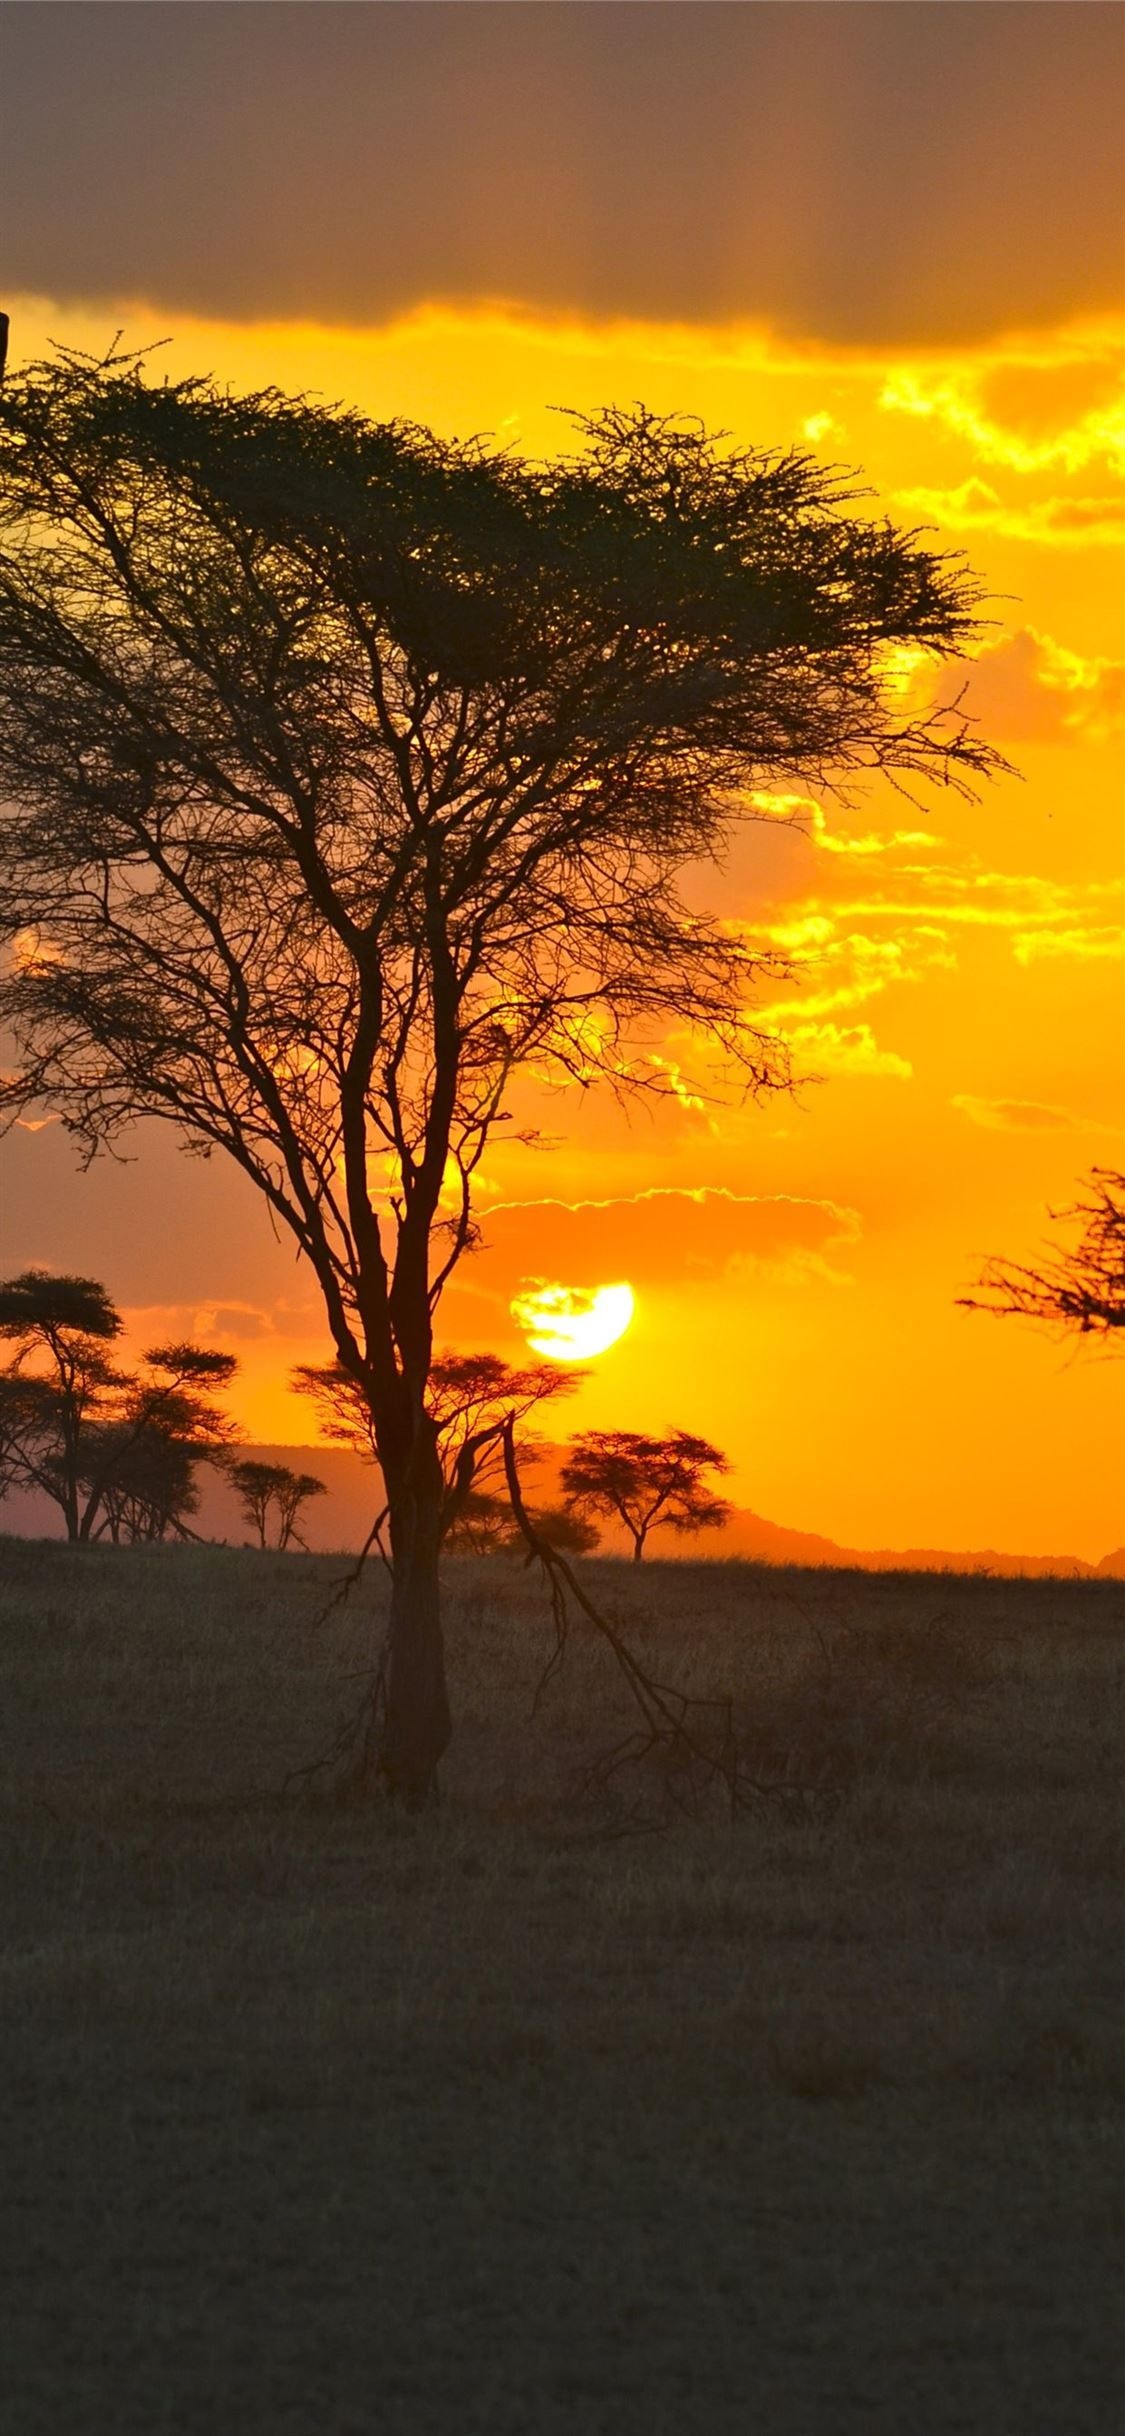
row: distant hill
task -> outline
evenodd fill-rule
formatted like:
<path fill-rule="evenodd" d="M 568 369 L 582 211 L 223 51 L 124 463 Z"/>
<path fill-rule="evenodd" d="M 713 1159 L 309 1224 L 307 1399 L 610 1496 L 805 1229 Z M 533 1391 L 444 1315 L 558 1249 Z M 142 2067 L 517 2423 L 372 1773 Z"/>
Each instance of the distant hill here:
<path fill-rule="evenodd" d="M 683 1541 L 670 1532 L 656 1534 L 650 1544 L 652 1555 L 744 1559 L 772 1564 L 882 1571 L 905 1570 L 1125 1579 L 1125 1547 L 1117 1548 L 1094 1565 L 1067 1553 L 1039 1557 L 994 1550 L 954 1551 L 929 1548 L 857 1549 L 842 1545 L 825 1536 L 777 1524 L 749 1509 L 736 1508 L 727 1527 Z M 377 1507 L 377 1474 L 346 1448 L 318 1446 L 254 1445 L 239 1450 L 247 1457 L 286 1464 L 324 1479 L 328 1493 L 305 1510 L 305 1532 L 310 1549 L 322 1551 L 355 1551 L 364 1543 Z M 204 1495 L 195 1527 L 208 1538 L 242 1546 L 250 1537 L 229 1480 L 205 1468 L 200 1477 Z M 0 1530 L 28 1536 L 61 1536 L 61 1523 L 56 1509 L 39 1496 L 19 1492 L 0 1504 Z M 545 1450 L 538 1475 L 541 1495 L 550 1496 L 551 1451 Z M 607 1554 L 627 1552 L 607 1530 L 602 1543 Z"/>

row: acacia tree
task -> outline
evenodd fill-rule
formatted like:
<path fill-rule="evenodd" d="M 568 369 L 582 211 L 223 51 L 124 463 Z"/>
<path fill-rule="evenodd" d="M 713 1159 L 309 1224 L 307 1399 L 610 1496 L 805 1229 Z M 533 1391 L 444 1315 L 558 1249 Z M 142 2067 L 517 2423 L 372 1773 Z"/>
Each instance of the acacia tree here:
<path fill-rule="evenodd" d="M 510 1529 L 510 1510 L 495 1493 L 503 1480 L 502 1429 L 508 1419 L 522 1424 L 540 1405 L 576 1391 L 586 1372 L 541 1361 L 515 1367 L 496 1354 L 446 1351 L 432 1358 L 426 1403 L 434 1425 L 444 1490 L 440 1521 L 440 1543 L 480 1550 L 499 1535 L 499 1515 L 505 1515 Z M 363 1460 L 379 1464 L 378 1446 L 369 1400 L 341 1364 L 296 1366 L 291 1374 L 294 1387 L 313 1401 L 324 1436 L 355 1451 Z M 522 1428 L 519 1443 L 521 1458 L 534 1460 L 539 1440 Z"/>
<path fill-rule="evenodd" d="M 593 1431 L 577 1436 L 559 1478 L 567 1501 L 581 1512 L 616 1517 L 632 1538 L 634 1562 L 641 1562 L 649 1531 L 665 1526 L 685 1535 L 725 1523 L 732 1508 L 716 1494 L 704 1475 L 729 1472 L 729 1458 L 704 1438 L 679 1430 L 662 1438 L 629 1431 Z"/>
<path fill-rule="evenodd" d="M 424 1799 L 450 1732 L 437 1569 L 445 1488 L 429 1391 L 436 1305 L 473 1234 L 473 1178 L 521 1069 L 626 1086 L 660 1074 L 645 1058 L 673 1025 L 717 1040 L 751 1089 L 785 1081 L 783 1049 L 748 1013 L 749 988 L 768 960 L 684 902 L 679 876 L 721 849 L 756 785 L 884 770 L 901 779 L 969 780 L 993 761 L 953 712 L 908 718 L 885 679 L 895 646 L 956 653 L 975 632 L 976 590 L 961 567 L 879 520 L 808 457 L 727 451 L 694 426 L 611 409 L 583 425 L 574 455 L 548 465 L 271 393 L 236 399 L 205 380 L 153 384 L 142 363 L 60 356 L 7 381 L 0 398 L 0 925 L 14 946 L 0 1007 L 22 1057 L 8 1103 L 54 1106 L 92 1147 L 141 1116 L 169 1119 L 192 1147 L 223 1150 L 251 1178 L 316 1275 L 335 1357 L 369 1405 L 389 1509 L 393 1583 L 380 1753 L 387 1781 L 411 1803 Z"/>
<path fill-rule="evenodd" d="M 1125 1328 L 1125 1174 L 1098 1165 L 1090 1171 L 1084 1194 L 1070 1207 L 1051 1214 L 1057 1222 L 1081 1228 L 1075 1243 L 1058 1245 L 1040 1265 L 1021 1265 L 997 1256 L 986 1262 L 974 1294 L 958 1298 L 962 1307 L 997 1315 L 1023 1317 L 1115 1345 L 1118 1331 Z"/>
<path fill-rule="evenodd" d="M 0 1377 L 0 1420 L 5 1446 L 5 1484 L 36 1488 L 60 1508 L 70 1541 L 88 1537 L 93 1517 L 85 1476 L 87 1448 L 109 1392 L 123 1382 L 108 1353 L 124 1325 L 105 1288 L 97 1280 L 73 1275 L 54 1275 L 34 1267 L 0 1283 L 0 1338 L 14 1349 Z"/>
<path fill-rule="evenodd" d="M 188 1517 L 199 1511 L 198 1466 L 202 1461 L 223 1468 L 237 1434 L 236 1426 L 214 1401 L 215 1394 L 229 1385 L 238 1368 L 235 1356 L 183 1342 L 150 1348 L 144 1356 L 145 1373 L 121 1381 L 114 1418 L 97 1422 L 90 1433 L 82 1465 L 83 1487 L 100 1519 L 90 1525 L 90 1535 L 115 1540 L 158 1540 L 189 1535 Z"/>
<path fill-rule="evenodd" d="M 291 1467 L 248 1458 L 231 1465 L 231 1475 L 245 1519 L 258 1533 L 260 1547 L 268 1546 L 271 1514 L 276 1516 L 276 1547 L 284 1552 L 293 1542 L 302 1547 L 306 1545 L 299 1527 L 299 1518 L 303 1507 L 315 1497 L 326 1494 L 326 1485 L 318 1476 L 295 1472 Z"/>
<path fill-rule="evenodd" d="M 37 1489 L 60 1508 L 69 1540 L 159 1536 L 197 1506 L 193 1469 L 201 1459 L 221 1460 L 235 1432 L 213 1399 L 214 1391 L 228 1385 L 238 1367 L 235 1357 L 183 1342 L 148 1349 L 141 1374 L 116 1369 L 105 1350 L 122 1332 L 122 1321 L 105 1288 L 97 1280 L 31 1269 L 0 1284 L 0 1336 L 15 1348 L 0 1375 L 0 1485 Z"/>
<path fill-rule="evenodd" d="M 477 1555 L 495 1553 L 528 1554 L 528 1545 L 513 1513 L 510 1500 L 494 1491 L 473 1489 L 468 1493 L 448 1531 L 445 1544 L 451 1552 Z M 527 1508 L 534 1536 L 557 1553 L 568 1556 L 589 1554 L 598 1546 L 599 1532 L 595 1525 L 565 1505 Z"/>

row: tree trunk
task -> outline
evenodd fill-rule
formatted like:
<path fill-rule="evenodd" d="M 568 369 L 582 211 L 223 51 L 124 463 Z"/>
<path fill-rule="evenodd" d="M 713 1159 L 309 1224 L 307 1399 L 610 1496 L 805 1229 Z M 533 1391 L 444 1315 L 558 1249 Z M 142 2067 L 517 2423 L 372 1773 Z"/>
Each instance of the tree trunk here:
<path fill-rule="evenodd" d="M 634 1533 L 633 1562 L 638 1563 L 643 1560 L 644 1542 L 645 1534 L 642 1532 Z"/>
<path fill-rule="evenodd" d="M 439 1561 L 442 1481 L 435 1459 L 431 1476 L 405 1500 L 406 1511 L 396 1518 L 393 1502 L 390 1520 L 394 1572 L 381 1767 L 391 1791 L 410 1809 L 422 1808 L 434 1788 L 437 1768 L 451 1735 L 441 1614 Z"/>

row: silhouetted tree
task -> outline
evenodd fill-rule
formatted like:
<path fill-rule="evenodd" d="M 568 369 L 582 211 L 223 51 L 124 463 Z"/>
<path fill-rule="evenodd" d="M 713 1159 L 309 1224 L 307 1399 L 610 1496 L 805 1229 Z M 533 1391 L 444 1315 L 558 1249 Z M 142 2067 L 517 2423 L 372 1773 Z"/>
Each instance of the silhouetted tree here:
<path fill-rule="evenodd" d="M 893 646 L 956 652 L 974 635 L 977 593 L 962 569 L 867 513 L 841 479 L 800 456 L 725 452 L 695 426 L 613 409 L 582 424 L 574 457 L 547 465 L 270 393 L 239 399 L 200 379 L 149 385 L 142 364 L 65 355 L 8 379 L 0 393 L 0 930 L 14 945 L 0 1006 L 23 1060 L 7 1104 L 56 1107 L 90 1146 L 148 1114 L 238 1162 L 316 1274 L 336 1359 L 369 1404 L 389 1511 L 394 1582 L 379 1761 L 393 1789 L 422 1801 L 449 1735 L 437 1565 L 447 1493 L 430 1393 L 435 1307 L 473 1233 L 473 1178 L 519 1072 L 659 1087 L 658 1048 L 670 1025 L 711 1037 L 750 1089 L 784 1083 L 784 1049 L 746 1010 L 755 977 L 782 967 L 681 897 L 679 875 L 720 852 L 757 786 L 876 770 L 963 783 L 996 759 L 948 710 L 911 719 L 886 681 Z"/>
<path fill-rule="evenodd" d="M 1094 1336 L 1112 1345 L 1118 1342 L 1117 1331 L 1125 1329 L 1125 1176 L 1111 1168 L 1093 1167 L 1083 1196 L 1067 1209 L 1051 1213 L 1056 1222 L 1081 1227 L 1076 1243 L 1053 1247 L 1051 1255 L 1038 1266 L 1017 1264 L 1000 1257 L 988 1260 L 973 1294 L 958 1298 L 962 1307 L 1001 1316 L 1015 1316 L 1039 1321 L 1079 1335 Z"/>
<path fill-rule="evenodd" d="M 599 1544 L 600 1534 L 596 1525 L 580 1513 L 564 1505 L 528 1508 L 534 1531 L 551 1547 L 566 1556 L 591 1554 Z M 510 1525 L 510 1543 L 515 1550 L 524 1546 L 522 1535 Z"/>
<path fill-rule="evenodd" d="M 99 1435 L 97 1458 L 104 1467 L 100 1500 L 100 1518 L 90 1536 L 114 1542 L 144 1542 L 191 1536 L 190 1521 L 200 1508 L 196 1450 L 168 1429 L 152 1422 L 136 1433 L 123 1424 L 110 1424 Z"/>
<path fill-rule="evenodd" d="M 527 1553 L 527 1544 L 513 1514 L 509 1499 L 500 1494 L 474 1489 L 469 1492 L 447 1534 L 445 1545 L 454 1554 Z M 599 1533 L 593 1524 L 564 1506 L 529 1507 L 530 1520 L 536 1533 L 558 1552 L 570 1556 L 590 1553 L 598 1545 Z"/>
<path fill-rule="evenodd" d="M 502 1552 L 509 1547 L 513 1528 L 511 1509 L 506 1499 L 485 1489 L 471 1488 L 462 1501 L 458 1513 L 447 1529 L 444 1545 L 451 1554 L 480 1555 Z"/>
<path fill-rule="evenodd" d="M 705 1439 L 680 1430 L 662 1438 L 628 1431 L 592 1431 L 576 1437 L 561 1474 L 561 1484 L 569 1504 L 583 1512 L 617 1517 L 633 1539 L 633 1561 L 641 1562 L 649 1530 L 665 1526 L 685 1535 L 726 1523 L 732 1508 L 714 1493 L 704 1476 L 709 1472 L 724 1474 L 730 1469 L 728 1458 Z"/>
<path fill-rule="evenodd" d="M 200 1510 L 197 1467 L 202 1460 L 222 1468 L 237 1434 L 235 1426 L 214 1402 L 214 1392 L 228 1386 L 238 1368 L 235 1356 L 181 1342 L 150 1348 L 144 1357 L 147 1373 L 123 1381 L 115 1420 L 96 1426 L 83 1470 L 84 1485 L 100 1498 L 101 1516 L 93 1536 L 122 1540 L 153 1540 L 188 1535 L 188 1518 Z"/>
<path fill-rule="evenodd" d="M 276 1521 L 276 1548 L 285 1551 L 293 1542 L 304 1548 L 306 1543 L 299 1528 L 299 1517 L 304 1506 L 315 1497 L 326 1494 L 326 1484 L 317 1476 L 293 1471 L 291 1467 L 247 1458 L 233 1463 L 230 1472 L 245 1519 L 258 1533 L 260 1547 L 268 1546 L 271 1515 Z"/>
<path fill-rule="evenodd" d="M 94 1279 L 30 1269 L 0 1284 L 0 1337 L 13 1347 L 13 1357 L 0 1377 L 0 1406 L 8 1483 L 38 1489 L 60 1508 L 71 1541 L 88 1536 L 92 1518 L 82 1486 L 86 1451 L 109 1391 L 123 1382 L 106 1350 L 121 1333 L 122 1322 L 105 1289 Z"/>
<path fill-rule="evenodd" d="M 502 1431 L 507 1417 L 522 1425 L 539 1406 L 574 1392 L 587 1374 L 580 1370 L 542 1361 L 515 1367 L 493 1353 L 446 1352 L 432 1358 L 427 1403 L 434 1424 L 444 1490 L 440 1531 L 442 1545 L 449 1543 L 474 1496 L 478 1496 L 469 1538 L 456 1542 L 464 1548 L 484 1531 L 491 1498 L 488 1486 L 503 1481 Z M 323 1434 L 377 1465 L 378 1455 L 373 1418 L 366 1395 L 340 1364 L 297 1366 L 291 1375 L 295 1388 L 313 1401 Z M 518 1445 L 524 1461 L 533 1460 L 540 1441 L 521 1426 Z"/>
<path fill-rule="evenodd" d="M 122 1321 L 104 1287 L 95 1280 L 34 1269 L 0 1284 L 0 1335 L 15 1347 L 11 1362 L 0 1373 L 0 1485 L 38 1489 L 61 1509 L 69 1539 L 83 1542 L 108 1530 L 113 1537 L 159 1536 L 196 1506 L 194 1466 L 202 1457 L 220 1458 L 235 1433 L 208 1391 L 227 1386 L 237 1367 L 235 1357 L 183 1343 L 151 1348 L 144 1356 L 145 1371 L 135 1375 L 116 1368 L 105 1349 L 121 1334 Z"/>

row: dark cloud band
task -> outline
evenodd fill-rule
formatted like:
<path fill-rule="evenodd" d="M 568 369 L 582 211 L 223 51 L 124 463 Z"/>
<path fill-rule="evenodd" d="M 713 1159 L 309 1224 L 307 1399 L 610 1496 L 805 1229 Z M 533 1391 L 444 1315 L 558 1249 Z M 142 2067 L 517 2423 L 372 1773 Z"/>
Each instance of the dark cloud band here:
<path fill-rule="evenodd" d="M 501 296 L 539 310 L 703 321 L 746 317 L 837 343 L 974 339 L 1002 325 L 1049 322 L 1113 306 L 1122 289 L 1121 190 L 1125 16 L 1087 1 L 862 4 L 636 5 L 286 5 L 42 5 L 19 0 L 0 9 L 0 274 L 10 290 L 92 300 L 137 299 L 212 316 L 375 322 L 424 300 Z"/>

